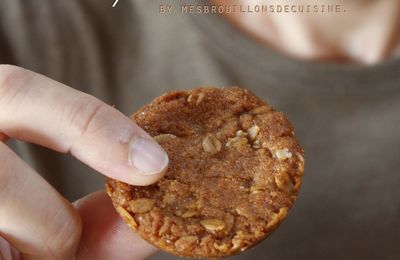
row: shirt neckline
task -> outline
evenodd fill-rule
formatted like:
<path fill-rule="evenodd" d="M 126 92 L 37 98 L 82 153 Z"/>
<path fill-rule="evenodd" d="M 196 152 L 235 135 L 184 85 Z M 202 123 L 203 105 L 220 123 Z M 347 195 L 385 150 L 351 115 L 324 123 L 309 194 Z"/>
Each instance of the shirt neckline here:
<path fill-rule="evenodd" d="M 301 87 L 319 91 L 333 91 L 336 93 L 349 93 L 355 91 L 386 91 L 394 88 L 400 85 L 400 58 L 390 58 L 374 65 L 369 66 L 363 65 L 339 63 L 335 62 L 310 62 L 298 60 L 277 52 L 261 43 L 256 39 L 239 29 L 226 19 L 217 14 L 184 14 L 190 17 L 205 37 L 210 46 L 215 49 L 229 61 L 234 62 L 241 61 L 240 65 L 245 67 L 254 72 L 254 75 L 265 75 L 265 72 L 273 73 L 274 77 L 303 83 Z M 196 0 L 197 4 L 205 4 Z"/>

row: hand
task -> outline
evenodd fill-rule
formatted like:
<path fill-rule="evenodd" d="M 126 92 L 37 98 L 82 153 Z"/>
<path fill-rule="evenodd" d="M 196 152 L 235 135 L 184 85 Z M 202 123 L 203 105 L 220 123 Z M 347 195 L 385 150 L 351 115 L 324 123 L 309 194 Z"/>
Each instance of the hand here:
<path fill-rule="evenodd" d="M 113 208 L 110 201 L 103 192 L 94 193 L 76 202 L 72 205 L 16 155 L 3 141 L 12 138 L 41 145 L 62 153 L 70 153 L 79 160 L 105 175 L 135 185 L 148 185 L 154 183 L 165 173 L 169 158 L 159 145 L 153 141 L 151 137 L 124 115 L 96 98 L 73 89 L 38 74 L 11 65 L 0 65 L 0 259 L 9 257 L 28 259 L 141 259 L 154 253 L 155 249 L 142 240 L 125 225 Z"/>

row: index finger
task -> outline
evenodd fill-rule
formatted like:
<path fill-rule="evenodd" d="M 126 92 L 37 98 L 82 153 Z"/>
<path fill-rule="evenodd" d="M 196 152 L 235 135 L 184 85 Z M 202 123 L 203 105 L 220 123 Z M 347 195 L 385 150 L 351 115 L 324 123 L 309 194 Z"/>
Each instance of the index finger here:
<path fill-rule="evenodd" d="M 36 73 L 17 67 L 6 65 L 0 65 L 0 131 L 9 137 L 42 145 L 59 152 L 65 153 L 69 152 L 78 159 L 107 176 L 135 185 L 147 185 L 155 182 L 165 173 L 168 162 L 168 157 L 164 150 L 145 132 L 127 117 L 117 110 L 94 97 L 76 90 Z"/>

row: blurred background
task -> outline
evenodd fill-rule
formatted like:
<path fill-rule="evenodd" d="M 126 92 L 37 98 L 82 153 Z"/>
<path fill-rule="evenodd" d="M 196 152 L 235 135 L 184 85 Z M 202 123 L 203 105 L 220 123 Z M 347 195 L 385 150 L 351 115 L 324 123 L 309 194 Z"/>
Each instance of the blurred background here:
<path fill-rule="evenodd" d="M 121 0 L 111 9 L 113 1 L 97 0 L 0 0 L 0 62 L 18 65 L 35 71 L 99 98 L 128 115 L 166 91 L 207 85 L 218 86 L 239 86 L 247 88 L 279 110 L 284 112 L 295 126 L 296 134 L 305 151 L 306 167 L 303 183 L 298 199 L 287 218 L 275 232 L 257 247 L 230 259 L 400 259 L 400 152 L 400 60 L 399 56 L 400 34 L 400 2 L 386 0 L 328 1 L 165 1 Z M 67 198 L 72 201 L 96 190 L 103 189 L 103 177 L 68 155 L 61 155 L 38 146 L 12 141 L 10 145 Z M 222 6 L 222 12 L 207 13 L 205 6 Z M 160 253 L 150 259 L 179 259 L 164 253 Z M 232 11 L 233 6 L 239 6 L 238 12 Z M 169 5 L 171 12 L 164 12 Z"/>

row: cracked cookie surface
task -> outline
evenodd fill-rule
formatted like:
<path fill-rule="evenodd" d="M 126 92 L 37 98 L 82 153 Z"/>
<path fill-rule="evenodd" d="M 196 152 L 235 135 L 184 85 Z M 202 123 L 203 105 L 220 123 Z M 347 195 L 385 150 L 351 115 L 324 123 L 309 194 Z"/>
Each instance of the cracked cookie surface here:
<path fill-rule="evenodd" d="M 228 256 L 250 248 L 270 234 L 283 220 L 295 199 L 301 184 L 301 179 L 304 169 L 303 151 L 295 138 L 292 125 L 282 113 L 278 112 L 247 90 L 236 87 L 228 88 L 203 87 L 191 90 L 166 93 L 143 107 L 132 116 L 133 120 L 150 134 L 168 153 L 170 160 L 169 168 L 164 178 L 151 186 L 143 187 L 133 186 L 111 179 L 107 179 L 106 190 L 117 210 L 126 223 L 146 240 L 161 249 L 176 255 L 190 257 L 217 257 Z"/>

